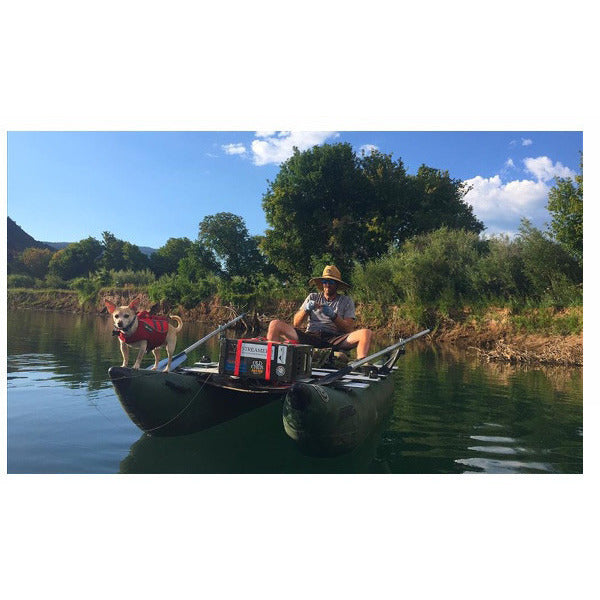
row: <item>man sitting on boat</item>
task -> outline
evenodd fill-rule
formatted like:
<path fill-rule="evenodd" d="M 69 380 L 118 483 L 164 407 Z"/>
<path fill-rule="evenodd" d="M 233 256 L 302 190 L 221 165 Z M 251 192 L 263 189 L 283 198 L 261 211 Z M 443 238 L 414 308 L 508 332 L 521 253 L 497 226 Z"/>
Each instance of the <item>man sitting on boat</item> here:
<path fill-rule="evenodd" d="M 302 344 L 309 344 L 316 348 L 327 348 L 332 347 L 334 351 L 345 351 L 357 348 L 357 360 L 368 356 L 372 335 L 371 330 L 365 328 L 354 330 L 355 306 L 351 297 L 345 294 L 338 295 L 338 291 L 346 291 L 351 286 L 342 280 L 340 271 L 332 264 L 324 268 L 322 277 L 312 278 L 309 282 L 309 287 L 314 285 L 323 291 L 310 293 L 293 317 L 293 326 L 281 320 L 271 320 L 266 339 L 270 341 L 295 340 Z M 306 318 L 309 318 L 306 330 L 301 329 Z"/>

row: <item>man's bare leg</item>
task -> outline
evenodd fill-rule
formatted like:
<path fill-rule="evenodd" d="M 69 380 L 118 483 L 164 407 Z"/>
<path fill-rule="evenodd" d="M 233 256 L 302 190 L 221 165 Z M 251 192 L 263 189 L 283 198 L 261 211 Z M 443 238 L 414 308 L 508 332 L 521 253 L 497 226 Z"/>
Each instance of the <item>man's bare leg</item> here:
<path fill-rule="evenodd" d="M 372 338 L 372 331 L 368 329 L 360 329 L 350 333 L 347 339 L 349 343 L 357 343 L 357 360 L 364 358 L 369 355 L 370 346 Z"/>
<path fill-rule="evenodd" d="M 293 326 L 281 320 L 275 319 L 270 322 L 268 327 L 267 338 L 268 341 L 272 341 L 293 340 L 298 341 L 298 336 Z"/>

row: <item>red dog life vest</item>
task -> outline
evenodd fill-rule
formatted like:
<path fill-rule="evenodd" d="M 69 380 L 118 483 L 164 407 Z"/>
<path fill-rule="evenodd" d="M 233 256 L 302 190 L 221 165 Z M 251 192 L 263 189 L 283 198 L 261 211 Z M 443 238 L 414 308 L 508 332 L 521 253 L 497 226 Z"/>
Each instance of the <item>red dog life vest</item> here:
<path fill-rule="evenodd" d="M 137 312 L 138 326 L 134 333 L 128 335 L 123 332 L 119 333 L 119 339 L 128 344 L 143 340 L 147 340 L 147 345 L 146 352 L 149 352 L 155 348 L 164 345 L 169 326 L 169 318 L 165 316 L 150 315 L 147 311 Z"/>

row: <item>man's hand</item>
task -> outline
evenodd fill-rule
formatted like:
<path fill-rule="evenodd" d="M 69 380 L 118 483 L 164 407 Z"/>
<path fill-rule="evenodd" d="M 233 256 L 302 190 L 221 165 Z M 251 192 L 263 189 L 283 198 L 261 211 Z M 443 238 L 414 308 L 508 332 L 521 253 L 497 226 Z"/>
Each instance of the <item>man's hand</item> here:
<path fill-rule="evenodd" d="M 337 313 L 328 305 L 324 305 L 321 309 L 322 313 L 333 320 L 335 320 Z"/>

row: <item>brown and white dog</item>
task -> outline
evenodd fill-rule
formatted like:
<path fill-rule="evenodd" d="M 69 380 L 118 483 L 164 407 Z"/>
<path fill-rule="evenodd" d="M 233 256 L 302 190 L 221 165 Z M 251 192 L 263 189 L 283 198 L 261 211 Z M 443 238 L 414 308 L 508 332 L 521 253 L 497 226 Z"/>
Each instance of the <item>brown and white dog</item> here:
<path fill-rule="evenodd" d="M 129 359 L 129 347 L 138 349 L 138 356 L 132 368 L 139 369 L 143 357 L 146 352 L 152 351 L 155 359 L 153 370 L 158 368 L 161 346 L 166 348 L 168 358 L 167 367 L 163 370 L 169 372 L 176 343 L 177 333 L 182 329 L 183 323 L 179 316 L 172 315 L 168 317 L 151 315 L 145 311 L 137 313 L 138 299 L 133 300 L 128 306 L 117 306 L 105 298 L 105 304 L 112 317 L 116 330 L 114 334 L 118 332 L 120 343 L 120 348 L 123 359 L 122 367 L 126 367 Z M 169 317 L 177 322 L 177 327 L 172 326 L 169 322 Z"/>

